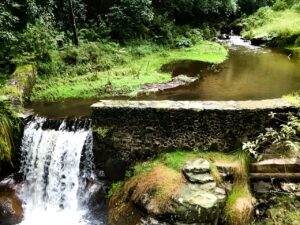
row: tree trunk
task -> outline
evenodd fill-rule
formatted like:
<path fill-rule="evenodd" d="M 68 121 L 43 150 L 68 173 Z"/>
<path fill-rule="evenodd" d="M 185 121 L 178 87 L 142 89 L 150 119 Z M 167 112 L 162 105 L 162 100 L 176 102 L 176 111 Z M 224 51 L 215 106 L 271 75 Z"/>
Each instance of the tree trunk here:
<path fill-rule="evenodd" d="M 77 29 L 75 16 L 74 11 L 73 4 L 73 0 L 68 0 L 69 6 L 69 10 L 70 14 L 71 24 L 73 35 L 73 39 L 74 45 L 78 46 L 79 44 Z"/>

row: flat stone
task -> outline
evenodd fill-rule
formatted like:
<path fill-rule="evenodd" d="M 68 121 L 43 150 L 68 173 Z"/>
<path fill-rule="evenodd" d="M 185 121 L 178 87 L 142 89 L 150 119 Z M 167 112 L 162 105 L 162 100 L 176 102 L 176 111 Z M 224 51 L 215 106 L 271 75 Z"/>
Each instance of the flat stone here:
<path fill-rule="evenodd" d="M 250 166 L 250 172 L 253 173 L 300 173 L 300 160 L 296 158 L 286 159 L 279 158 L 275 159 L 270 159 L 261 161 L 256 163 L 252 163 Z"/>
<path fill-rule="evenodd" d="M 203 184 L 214 181 L 214 178 L 208 173 L 201 174 L 189 173 L 184 173 L 186 177 L 188 180 L 189 181 L 193 183 Z"/>
<path fill-rule="evenodd" d="M 208 161 L 204 159 L 200 158 L 196 159 L 190 160 L 188 160 L 185 164 L 183 168 L 183 172 L 186 173 L 190 173 L 199 174 L 206 173 L 210 171 L 210 165 Z"/>
<path fill-rule="evenodd" d="M 141 109 L 145 108 L 162 109 L 186 109 L 198 111 L 207 110 L 229 110 L 264 109 L 272 109 L 272 110 L 280 108 L 280 109 L 285 108 L 294 108 L 294 106 L 286 100 L 279 98 L 281 99 L 261 100 L 235 101 L 172 101 L 168 100 L 156 101 L 139 101 L 117 100 L 102 100 L 92 105 L 92 109 L 111 108 L 136 108 Z"/>

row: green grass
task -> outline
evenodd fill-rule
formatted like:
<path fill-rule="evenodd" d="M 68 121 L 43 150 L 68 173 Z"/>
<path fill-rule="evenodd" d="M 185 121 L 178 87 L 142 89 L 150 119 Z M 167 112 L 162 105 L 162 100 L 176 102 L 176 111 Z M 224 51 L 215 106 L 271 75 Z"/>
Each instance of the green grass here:
<path fill-rule="evenodd" d="M 105 86 L 108 82 L 112 82 L 113 91 L 115 95 L 128 95 L 134 96 L 141 87 L 147 83 L 157 83 L 166 82 L 171 80 L 171 74 L 161 72 L 160 69 L 163 64 L 176 60 L 184 59 L 191 60 L 199 60 L 214 63 L 221 63 L 227 58 L 227 50 L 222 46 L 218 44 L 206 41 L 203 41 L 190 48 L 176 49 L 168 49 L 160 47 L 156 47 L 153 51 L 142 49 L 143 54 L 139 54 L 135 51 L 133 51 L 133 47 L 128 47 L 115 52 L 119 57 L 108 55 L 103 57 L 113 58 L 109 64 L 109 69 L 99 71 L 92 69 L 92 71 L 80 76 L 78 75 L 68 74 L 57 76 L 44 76 L 39 78 L 33 92 L 32 100 L 36 101 L 40 100 L 53 101 L 75 98 L 82 98 L 103 97 L 108 95 L 105 92 Z M 140 45 L 135 48 L 141 48 Z M 138 53 L 140 53 L 141 49 L 139 49 Z M 122 61 L 120 64 L 118 60 Z"/>
<path fill-rule="evenodd" d="M 280 34 L 284 34 L 284 33 L 292 35 L 295 34 L 300 34 L 300 13 L 289 9 L 288 10 L 280 11 L 272 11 L 272 12 L 269 19 L 265 20 L 265 22 L 262 21 L 263 24 L 260 26 L 254 27 L 249 31 L 243 33 L 243 35 L 250 35 L 254 37 L 263 37 L 268 35 L 273 32 Z"/>
<path fill-rule="evenodd" d="M 185 151 L 177 150 L 177 151 L 165 153 L 160 154 L 156 159 L 149 161 L 141 163 L 137 163 L 134 167 L 133 175 L 136 176 L 141 176 L 151 171 L 156 165 L 161 164 L 162 164 L 178 172 L 180 172 L 185 162 L 189 159 L 195 158 L 197 157 L 197 153 Z"/>
<path fill-rule="evenodd" d="M 267 40 L 269 45 L 274 46 L 287 47 L 295 49 L 300 46 L 300 12 L 295 10 L 289 9 L 278 11 L 273 10 L 268 7 L 263 7 L 257 11 L 257 12 L 242 21 L 247 25 L 242 33 L 242 34 L 248 38 L 263 38 Z"/>
<path fill-rule="evenodd" d="M 124 181 L 120 181 L 112 183 L 111 187 L 108 192 L 107 197 L 110 198 L 112 197 L 115 192 L 121 189 L 124 184 Z"/>

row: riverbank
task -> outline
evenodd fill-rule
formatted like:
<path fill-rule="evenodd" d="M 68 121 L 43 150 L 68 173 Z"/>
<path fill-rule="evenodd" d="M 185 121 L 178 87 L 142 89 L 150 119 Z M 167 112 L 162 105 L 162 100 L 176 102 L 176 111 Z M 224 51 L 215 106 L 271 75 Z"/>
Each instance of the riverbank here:
<path fill-rule="evenodd" d="M 272 47 L 277 47 L 296 48 L 300 46 L 300 11 L 292 7 L 288 9 L 276 10 L 276 8 L 266 7 L 260 8 L 257 12 L 243 20 L 244 30 L 242 31 L 242 35 L 251 40 L 253 44 L 258 45 L 265 44 Z"/>
<path fill-rule="evenodd" d="M 222 63 L 227 57 L 228 51 L 222 46 L 216 43 L 206 41 L 202 41 L 189 48 L 170 49 L 159 46 L 152 47 L 146 46 L 140 46 L 120 48 L 116 48 L 107 55 L 102 55 L 112 61 L 106 69 L 94 68 L 93 71 L 80 75 L 68 74 L 52 76 L 43 76 L 38 78 L 31 99 L 33 101 L 53 101 L 77 98 L 89 98 L 122 95 L 135 96 L 142 86 L 146 84 L 161 83 L 171 81 L 172 77 L 171 73 L 161 71 L 160 68 L 165 64 L 174 61 L 183 59 L 188 60 L 196 60 L 213 63 Z"/>

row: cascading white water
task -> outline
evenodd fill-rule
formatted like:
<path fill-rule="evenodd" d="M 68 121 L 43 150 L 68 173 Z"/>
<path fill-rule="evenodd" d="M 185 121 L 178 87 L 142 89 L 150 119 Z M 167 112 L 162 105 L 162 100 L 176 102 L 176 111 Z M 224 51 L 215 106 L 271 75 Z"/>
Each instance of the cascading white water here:
<path fill-rule="evenodd" d="M 44 127 L 47 120 L 42 118 L 37 117 L 29 122 L 25 128 L 22 144 L 22 164 L 21 171 L 24 175 L 25 180 L 23 185 L 21 194 L 24 202 L 25 214 L 25 218 L 21 225 L 67 225 L 90 224 L 85 218 L 87 210 L 84 204 L 84 197 L 86 181 L 91 174 L 90 166 L 91 162 L 81 163 L 81 159 L 83 154 L 86 161 L 90 160 L 92 149 L 92 137 L 89 121 L 81 121 L 80 127 L 76 122 L 70 125 L 66 121 L 62 121 L 59 126 L 54 129 L 45 129 Z M 82 153 L 85 148 L 85 154 Z"/>

